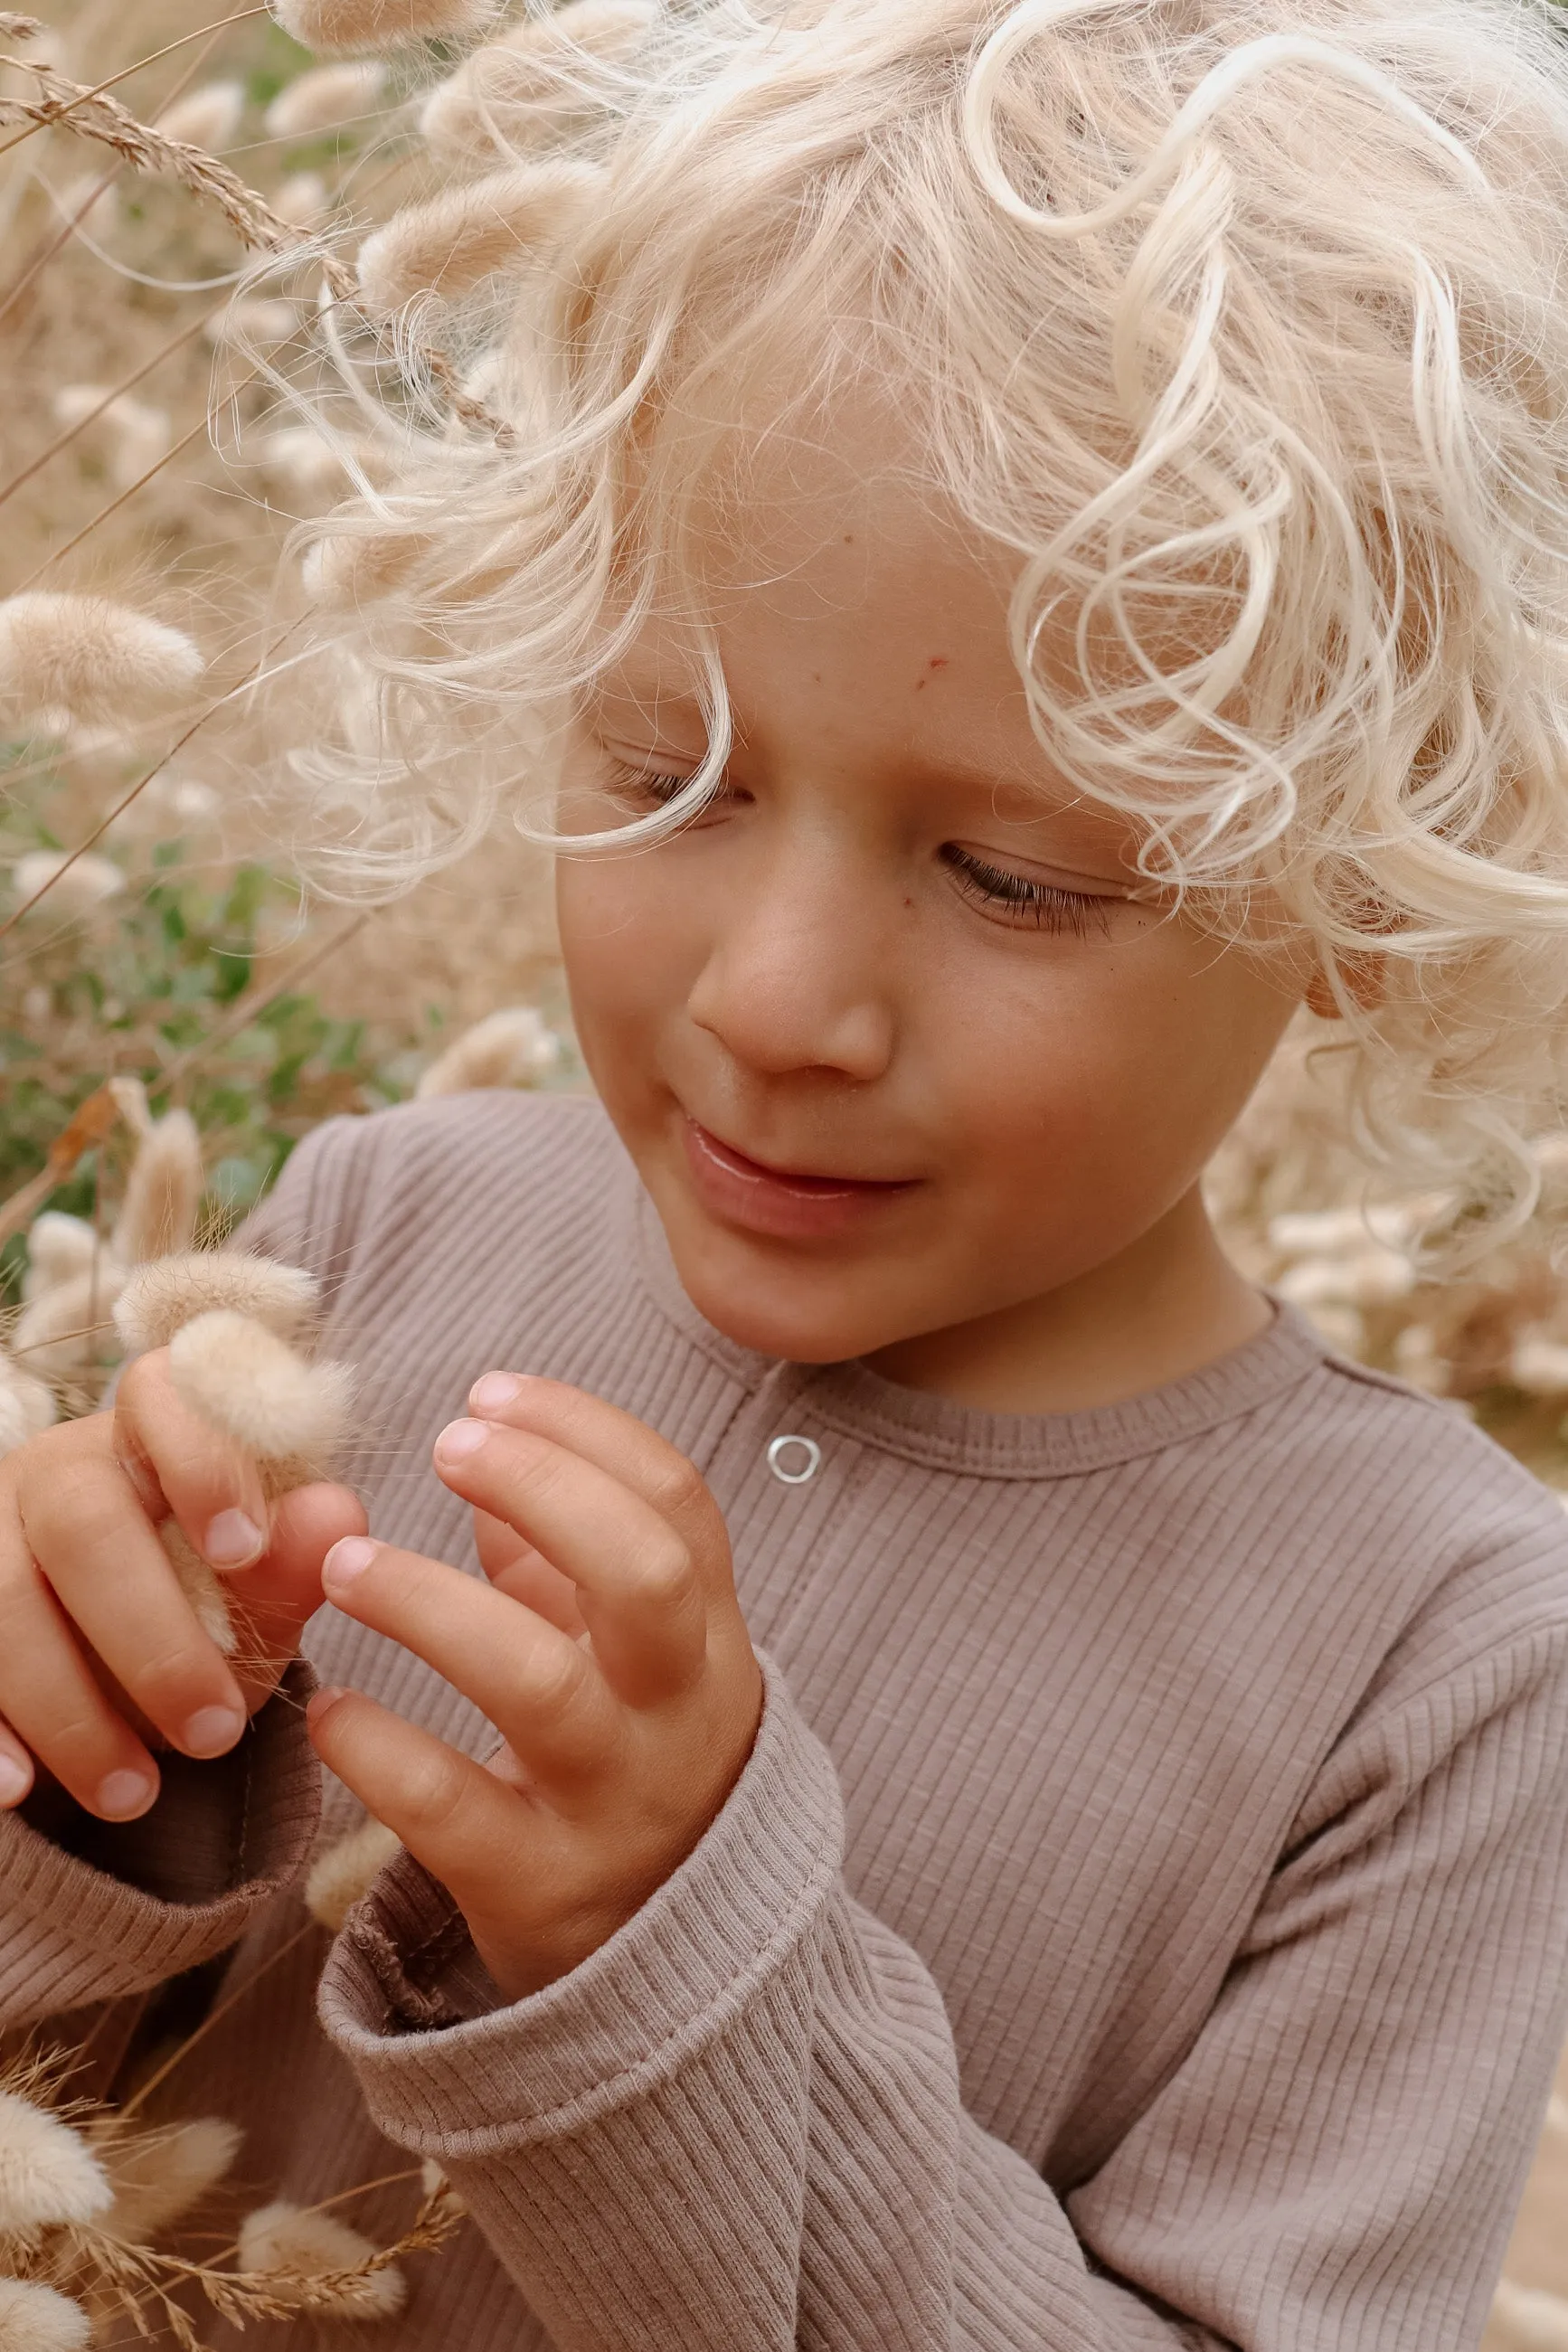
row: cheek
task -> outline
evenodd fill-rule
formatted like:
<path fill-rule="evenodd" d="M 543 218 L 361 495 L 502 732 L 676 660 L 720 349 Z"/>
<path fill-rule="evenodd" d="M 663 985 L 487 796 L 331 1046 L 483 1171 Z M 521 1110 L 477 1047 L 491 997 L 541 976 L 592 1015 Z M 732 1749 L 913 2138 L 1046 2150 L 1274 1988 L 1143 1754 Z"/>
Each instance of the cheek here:
<path fill-rule="evenodd" d="M 599 1066 L 645 1050 L 647 1041 L 688 998 L 700 954 L 696 926 L 660 869 L 657 852 L 605 857 L 559 857 L 555 892 L 558 931 L 578 1036 L 595 1080 L 603 1087 L 607 1074 Z"/>
<path fill-rule="evenodd" d="M 1058 966 L 1049 989 L 991 989 L 989 1004 L 966 1015 L 956 991 L 945 1000 L 955 1026 L 945 1058 L 962 1097 L 952 1105 L 952 1130 L 968 1134 L 973 1171 L 989 1190 L 1035 1200 L 1047 1219 L 1067 1211 L 1115 1220 L 1170 1205 L 1194 1181 L 1248 1097 L 1290 1016 L 1292 999 L 1241 961 L 1202 940 L 1152 934 L 1119 949 Z"/>

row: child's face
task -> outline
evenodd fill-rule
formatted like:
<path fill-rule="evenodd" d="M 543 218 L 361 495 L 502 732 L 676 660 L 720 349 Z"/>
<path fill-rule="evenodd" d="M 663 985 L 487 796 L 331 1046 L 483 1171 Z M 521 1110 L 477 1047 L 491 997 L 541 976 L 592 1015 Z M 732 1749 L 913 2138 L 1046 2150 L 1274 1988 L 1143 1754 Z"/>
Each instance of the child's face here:
<path fill-rule="evenodd" d="M 1033 733 L 1005 639 L 1008 571 L 911 494 L 795 447 L 778 499 L 755 494 L 763 524 L 742 553 L 716 537 L 709 553 L 737 742 L 723 798 L 687 829 L 652 848 L 559 860 L 561 931 L 579 1035 L 594 1080 L 657 1205 L 687 1292 L 709 1320 L 744 1345 L 802 1361 L 848 1360 L 1037 1301 L 1131 1250 L 1160 1273 L 1151 1229 L 1193 1234 L 1198 1174 L 1253 1087 L 1300 992 L 1289 978 L 1140 897 L 1130 828 L 1062 793 Z M 700 764 L 706 737 L 690 673 L 669 639 L 650 631 L 606 687 L 574 750 L 562 802 L 564 830 L 591 830 L 647 812 Z"/>

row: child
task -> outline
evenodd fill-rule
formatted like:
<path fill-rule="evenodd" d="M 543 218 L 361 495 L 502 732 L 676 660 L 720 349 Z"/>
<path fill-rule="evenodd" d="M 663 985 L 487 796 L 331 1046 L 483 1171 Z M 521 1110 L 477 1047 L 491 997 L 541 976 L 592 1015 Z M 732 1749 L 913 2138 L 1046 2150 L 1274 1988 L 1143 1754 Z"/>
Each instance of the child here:
<path fill-rule="evenodd" d="M 1568 1855 L 1568 1540 L 1559 1504 L 1448 1407 L 1340 1359 L 1230 1266 L 1205 1218 L 1198 1180 L 1303 998 L 1353 1055 L 1368 1148 L 1506 1216 L 1529 1207 L 1524 1124 L 1547 1117 L 1568 984 L 1568 56 L 1541 0 L 816 0 L 758 18 L 694 4 L 597 68 L 601 111 L 554 112 L 573 152 L 552 265 L 500 303 L 478 382 L 510 436 L 436 439 L 405 483 L 338 519 L 316 569 L 367 687 L 331 773 L 376 782 L 370 853 L 406 861 L 414 826 L 537 776 L 561 709 L 559 912 L 575 1019 L 603 1107 L 491 1094 L 330 1124 L 300 1149 L 248 1240 L 322 1274 L 372 1436 L 351 1492 L 313 1486 L 275 1508 L 178 1404 L 161 1353 L 131 1367 L 112 1415 L 47 1433 L 0 1468 L 8 2015 L 98 2011 L 100 2052 L 140 1995 L 221 1953 L 247 1992 L 171 2081 L 174 2109 L 242 2120 L 247 2179 L 305 2205 L 432 2157 L 473 2217 L 385 2332 L 408 2352 L 773 2352 L 773 2347 L 1429 2352 L 1478 2340 L 1563 2029 Z M 148 1520 L 168 1508 L 236 1584 L 265 1641 L 307 1652 L 283 1690 L 237 1681 L 181 1601 Z M 327 1954 L 295 1937 L 320 1782 L 335 1828 L 366 1807 L 406 1844 Z"/>

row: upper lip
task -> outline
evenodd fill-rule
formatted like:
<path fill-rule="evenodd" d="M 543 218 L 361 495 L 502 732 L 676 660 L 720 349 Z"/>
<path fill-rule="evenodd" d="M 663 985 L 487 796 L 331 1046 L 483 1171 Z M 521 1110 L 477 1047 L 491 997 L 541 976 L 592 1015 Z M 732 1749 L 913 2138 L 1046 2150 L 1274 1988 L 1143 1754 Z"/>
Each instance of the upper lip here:
<path fill-rule="evenodd" d="M 766 1174 L 780 1181 L 804 1180 L 817 1183 L 837 1183 L 845 1186 L 858 1185 L 896 1186 L 918 1181 L 908 1177 L 865 1176 L 838 1170 L 780 1164 L 753 1150 L 735 1143 L 688 1113 L 688 1117 L 700 1136 L 718 1145 L 725 1151 L 759 1168 Z"/>

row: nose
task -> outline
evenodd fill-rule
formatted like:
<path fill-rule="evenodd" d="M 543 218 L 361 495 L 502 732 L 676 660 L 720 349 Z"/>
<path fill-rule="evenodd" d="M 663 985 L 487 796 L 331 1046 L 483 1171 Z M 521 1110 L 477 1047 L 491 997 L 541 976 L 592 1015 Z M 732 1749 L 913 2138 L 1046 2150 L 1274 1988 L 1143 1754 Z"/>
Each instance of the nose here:
<path fill-rule="evenodd" d="M 891 1062 L 896 1038 L 893 969 L 883 926 L 876 920 L 874 878 L 856 879 L 831 844 L 775 841 L 757 869 L 736 883 L 687 1004 L 692 1021 L 715 1037 L 741 1065 L 766 1076 L 811 1070 L 829 1071 L 863 1083 L 880 1077 Z"/>

